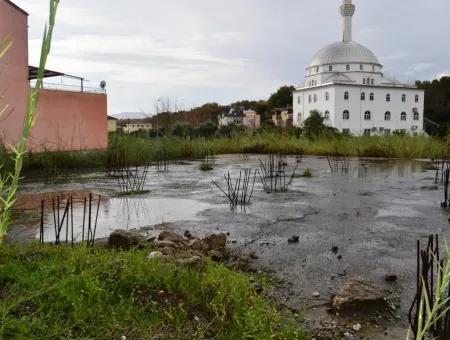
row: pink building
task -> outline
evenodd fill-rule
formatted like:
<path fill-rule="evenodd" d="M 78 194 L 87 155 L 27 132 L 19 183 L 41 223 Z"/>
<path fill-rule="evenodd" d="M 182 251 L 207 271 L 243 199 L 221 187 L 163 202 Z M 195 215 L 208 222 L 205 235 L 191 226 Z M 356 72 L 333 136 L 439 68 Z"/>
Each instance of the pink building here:
<path fill-rule="evenodd" d="M 88 89 L 84 86 L 82 78 L 67 75 L 63 73 L 47 70 L 45 74 L 46 78 L 60 76 L 79 80 L 81 86 L 59 87 L 45 85 L 41 93 L 36 123 L 32 131 L 28 149 L 33 152 L 63 150 L 89 150 L 106 148 L 108 143 L 107 122 L 107 96 L 104 90 L 98 89 Z M 36 77 L 36 68 L 28 65 L 28 14 L 9 0 L 0 0 L 0 39 L 9 37 L 14 41 L 4 58 L 0 62 L 0 108 L 8 107 L 7 112 L 0 117 L 0 142 L 6 145 L 14 145 L 20 137 L 26 106 L 27 95 L 30 88 L 30 84 Z"/>

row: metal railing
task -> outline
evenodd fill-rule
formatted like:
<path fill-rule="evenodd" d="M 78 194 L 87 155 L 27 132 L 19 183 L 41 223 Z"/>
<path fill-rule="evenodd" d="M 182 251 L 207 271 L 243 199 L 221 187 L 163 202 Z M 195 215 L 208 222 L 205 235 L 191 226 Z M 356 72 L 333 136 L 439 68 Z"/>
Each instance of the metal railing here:
<path fill-rule="evenodd" d="M 64 84 L 50 83 L 44 82 L 43 85 L 43 89 L 52 90 L 64 91 L 73 92 L 87 93 L 102 94 L 106 94 L 106 89 L 104 89 L 96 87 L 89 87 L 77 85 L 70 85 Z M 30 82 L 30 86 L 34 86 L 34 82 Z"/>

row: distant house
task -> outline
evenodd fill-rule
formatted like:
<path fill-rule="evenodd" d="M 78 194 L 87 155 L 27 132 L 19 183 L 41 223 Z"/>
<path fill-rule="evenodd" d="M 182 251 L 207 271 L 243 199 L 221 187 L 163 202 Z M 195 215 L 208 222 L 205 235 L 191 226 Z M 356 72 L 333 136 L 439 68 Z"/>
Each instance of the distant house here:
<path fill-rule="evenodd" d="M 249 128 L 258 128 L 260 125 L 260 116 L 255 111 L 251 110 L 245 110 L 242 108 L 235 109 L 233 107 L 229 112 L 219 115 L 218 120 L 219 129 L 220 128 L 227 126 L 231 124 L 241 125 L 245 126 Z"/>
<path fill-rule="evenodd" d="M 292 108 L 288 107 L 289 108 L 278 108 L 273 110 L 272 113 L 272 120 L 275 125 L 275 126 L 284 128 L 286 127 L 293 126 L 293 112 Z"/>
<path fill-rule="evenodd" d="M 117 130 L 117 123 L 118 119 L 114 117 L 110 116 L 107 116 L 108 131 L 109 133 L 118 131 Z"/>
<path fill-rule="evenodd" d="M 148 123 L 138 122 L 132 122 L 134 123 L 129 123 L 125 125 L 124 129 L 124 133 L 130 134 L 134 132 L 143 131 L 151 131 L 153 127 L 152 124 Z"/>

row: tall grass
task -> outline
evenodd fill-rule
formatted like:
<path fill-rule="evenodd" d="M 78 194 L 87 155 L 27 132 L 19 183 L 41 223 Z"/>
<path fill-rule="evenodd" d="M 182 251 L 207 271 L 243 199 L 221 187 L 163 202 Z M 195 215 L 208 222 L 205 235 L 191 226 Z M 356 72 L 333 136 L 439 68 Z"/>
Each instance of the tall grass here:
<path fill-rule="evenodd" d="M 46 62 L 50 52 L 53 32 L 59 0 L 50 0 L 50 9 L 49 22 L 45 29 L 41 48 L 41 52 L 37 80 L 34 88 L 30 90 L 27 100 L 26 112 L 24 118 L 22 132 L 18 143 L 12 150 L 13 168 L 10 172 L 0 177 L 0 244 L 5 236 L 8 228 L 11 222 L 12 209 L 15 202 L 17 189 L 18 191 L 19 182 L 23 166 L 23 159 L 27 149 L 27 144 L 31 131 L 36 119 L 36 114 L 41 88 L 42 90 Z M 0 54 L 1 57 L 7 52 L 5 51 Z"/>

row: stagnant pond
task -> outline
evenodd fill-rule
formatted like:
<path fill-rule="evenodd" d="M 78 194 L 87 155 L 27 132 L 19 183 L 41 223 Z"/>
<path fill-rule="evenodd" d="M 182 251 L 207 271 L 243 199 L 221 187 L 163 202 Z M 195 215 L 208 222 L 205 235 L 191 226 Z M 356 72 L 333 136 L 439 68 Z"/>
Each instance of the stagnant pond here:
<path fill-rule="evenodd" d="M 332 294 L 340 279 L 338 274 L 359 275 L 381 284 L 387 271 L 399 274 L 398 290 L 403 299 L 399 313 L 405 327 L 407 310 L 415 289 L 415 247 L 417 239 L 425 240 L 428 235 L 436 233 L 445 238 L 450 238 L 448 212 L 440 206 L 443 196 L 441 184 L 435 185 L 435 171 L 428 170 L 428 161 L 366 160 L 351 159 L 347 173 L 332 173 L 326 158 L 304 157 L 297 171 L 300 175 L 307 168 L 311 169 L 313 178 L 296 177 L 286 193 L 266 193 L 257 178 L 251 205 L 231 212 L 227 199 L 210 180 L 217 180 L 224 186 L 224 174 L 229 171 L 234 178 L 243 169 L 258 169 L 265 156 L 218 156 L 212 172 L 199 171 L 199 162 L 171 164 L 168 172 L 159 173 L 151 169 L 144 186 L 148 193 L 129 197 L 118 197 L 118 181 L 100 174 L 90 174 L 73 183 L 49 186 L 29 181 L 22 188 L 22 208 L 35 220 L 22 223 L 14 227 L 9 237 L 21 241 L 39 238 L 39 203 L 44 193 L 70 191 L 82 196 L 90 192 L 103 195 L 100 204 L 96 236 L 105 237 L 114 229 L 131 229 L 164 224 L 169 227 L 182 232 L 189 230 L 194 234 L 202 235 L 211 232 L 223 231 L 229 233 L 232 246 L 249 252 L 254 251 L 260 258 L 254 263 L 255 269 L 273 271 L 292 284 L 293 297 L 291 303 L 303 308 L 309 303 L 304 300 L 318 290 L 325 299 Z M 51 240 L 54 236 L 53 213 L 50 205 L 45 205 L 45 240 Z M 80 236 L 84 208 L 80 200 L 74 206 L 74 234 Z M 288 174 L 297 166 L 296 157 L 287 158 Z M 300 236 L 299 244 L 288 244 L 287 239 L 294 235 Z M 342 259 L 338 260 L 331 250 L 333 246 L 338 246 Z"/>

